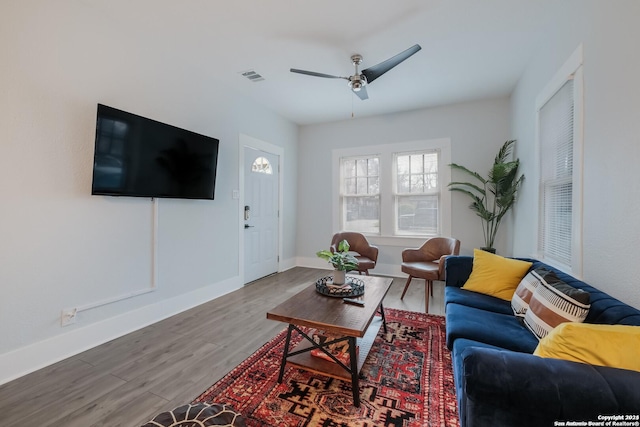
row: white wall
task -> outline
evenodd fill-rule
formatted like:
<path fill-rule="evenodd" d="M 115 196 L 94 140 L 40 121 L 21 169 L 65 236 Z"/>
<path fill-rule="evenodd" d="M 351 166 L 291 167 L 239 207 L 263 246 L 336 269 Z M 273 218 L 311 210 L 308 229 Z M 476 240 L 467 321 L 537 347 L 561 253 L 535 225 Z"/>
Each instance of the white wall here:
<path fill-rule="evenodd" d="M 328 247 L 334 232 L 331 211 L 333 205 L 331 181 L 332 175 L 332 149 L 442 138 L 451 138 L 452 161 L 483 173 L 488 171 L 499 148 L 509 136 L 509 101 L 506 97 L 375 117 L 356 119 L 325 124 L 301 126 L 298 157 L 300 174 L 299 178 L 297 252 L 299 265 L 329 266 L 314 256 L 317 251 Z M 471 254 L 474 247 L 484 246 L 479 219 L 468 209 L 469 201 L 461 194 L 452 194 L 452 234 L 461 241 L 461 253 Z M 387 274 L 399 273 L 402 247 L 381 246 L 376 272 Z M 508 231 L 509 224 L 507 220 L 499 232 L 496 246 L 500 254 L 510 254 Z M 417 239 L 414 246 L 419 246 L 424 239 Z"/>
<path fill-rule="evenodd" d="M 88 2 L 13 1 L 3 4 L 0 18 L 0 383 L 89 347 L 225 293 L 241 286 L 238 257 L 240 213 L 237 199 L 232 199 L 232 191 L 238 189 L 239 133 L 243 133 L 285 148 L 284 263 L 293 264 L 295 257 L 297 126 L 210 81 L 206 69 L 181 69 L 181 64 L 167 62 L 161 45 L 154 43 L 153 34 L 144 34 L 98 15 Z M 152 202 L 148 199 L 90 196 L 96 108 L 98 102 L 221 139 L 215 201 L 158 200 L 157 291 L 79 313 L 77 323 L 64 328 L 60 326 L 61 309 L 88 305 L 152 286 Z"/>
<path fill-rule="evenodd" d="M 636 176 L 640 157 L 640 83 L 640 57 L 637 53 L 637 42 L 640 38 L 640 27 L 636 24 L 640 13 L 640 2 L 633 0 L 619 0 L 612 2 L 594 0 L 558 1 L 558 22 L 566 24 L 549 27 L 544 50 L 536 53 L 513 94 L 511 103 L 512 125 L 512 136 L 520 141 L 517 154 L 523 159 L 534 156 L 535 98 L 581 42 L 584 50 L 584 142 L 583 277 L 585 281 L 640 309 L 640 284 L 635 264 L 640 240 L 640 179 Z M 537 170 L 530 164 L 523 162 L 528 177 L 516 213 L 514 240 L 514 252 L 522 254 L 533 254 L 536 242 L 530 230 L 537 220 Z"/>

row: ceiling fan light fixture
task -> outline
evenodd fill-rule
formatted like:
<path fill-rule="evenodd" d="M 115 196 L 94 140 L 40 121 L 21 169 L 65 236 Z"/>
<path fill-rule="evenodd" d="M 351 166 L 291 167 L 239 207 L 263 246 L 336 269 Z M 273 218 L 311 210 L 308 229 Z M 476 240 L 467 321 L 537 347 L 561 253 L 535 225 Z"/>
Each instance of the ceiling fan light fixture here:
<path fill-rule="evenodd" d="M 362 75 L 354 75 L 349 78 L 348 86 L 355 92 L 357 92 L 361 90 L 367 83 L 366 78 Z"/>
<path fill-rule="evenodd" d="M 318 77 L 336 79 L 343 79 L 348 80 L 348 87 L 362 100 L 367 100 L 368 96 L 366 86 L 393 68 L 413 55 L 421 49 L 420 45 L 416 44 L 400 53 L 378 64 L 363 70 L 360 73 L 359 67 L 363 59 L 361 55 L 357 54 L 352 55 L 351 59 L 355 69 L 354 75 L 347 77 L 343 77 L 321 73 L 291 68 L 290 72 Z"/>

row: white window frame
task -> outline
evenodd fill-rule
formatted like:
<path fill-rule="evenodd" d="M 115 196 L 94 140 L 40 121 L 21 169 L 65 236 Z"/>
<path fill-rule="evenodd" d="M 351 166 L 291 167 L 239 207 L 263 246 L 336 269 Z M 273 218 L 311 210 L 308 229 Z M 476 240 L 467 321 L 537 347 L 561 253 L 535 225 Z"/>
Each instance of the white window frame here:
<path fill-rule="evenodd" d="M 422 238 L 435 236 L 431 234 L 405 233 L 401 232 L 398 227 L 399 222 L 399 218 L 398 214 L 400 198 L 408 196 L 438 196 L 437 232 L 441 230 L 441 210 L 440 206 L 441 194 L 443 190 L 440 180 L 440 169 L 443 167 L 449 168 L 448 164 L 444 166 L 442 163 L 439 149 L 421 149 L 421 150 L 405 152 L 395 152 L 392 159 L 393 189 L 394 219 L 393 235 L 400 237 L 418 237 Z M 397 160 L 399 156 L 416 155 L 428 155 L 431 154 L 437 154 L 437 159 L 438 171 L 436 179 L 438 187 L 434 190 L 426 190 L 420 193 L 400 193 L 398 190 L 398 181 Z M 436 233 L 436 235 L 442 235 L 442 233 Z"/>
<path fill-rule="evenodd" d="M 378 189 L 378 193 L 374 194 L 369 193 L 361 194 L 347 194 L 344 185 L 344 161 L 349 160 L 357 161 L 358 160 L 363 160 L 378 159 L 378 168 L 380 168 L 380 161 L 378 154 L 368 154 L 370 155 L 347 156 L 340 157 L 340 181 L 339 185 L 340 189 L 339 195 L 340 199 L 339 204 L 340 218 L 341 230 L 345 229 L 344 225 L 346 220 L 345 203 L 345 198 L 362 197 L 378 197 L 378 218 L 380 218 L 381 203 L 380 200 L 380 188 Z M 372 235 L 379 235 L 380 231 L 378 233 L 369 233 L 363 232 L 363 234 Z M 380 169 L 378 171 L 378 179 L 380 183 Z M 366 176 L 368 179 L 369 175 Z M 357 165 L 356 170 L 357 172 Z"/>
<path fill-rule="evenodd" d="M 541 249 L 540 230 L 545 215 L 541 208 L 538 213 L 538 219 L 535 229 L 534 242 L 536 242 L 536 258 L 559 269 L 579 278 L 582 276 L 583 259 L 583 223 L 582 219 L 583 211 L 583 154 L 584 134 L 583 129 L 584 123 L 583 108 L 584 93 L 583 80 L 583 50 L 581 44 L 560 69 L 536 99 L 536 149 L 539 190 L 538 188 L 539 206 L 542 206 L 542 186 L 540 173 L 541 161 L 540 122 L 540 110 L 562 87 L 567 81 L 573 79 L 574 112 L 573 125 L 573 164 L 572 187 L 572 225 L 571 248 L 571 260 L 570 265 L 564 264 L 545 256 Z"/>
<path fill-rule="evenodd" d="M 344 157 L 364 157 L 375 156 L 379 157 L 380 177 L 380 235 L 367 235 L 368 240 L 375 244 L 381 245 L 407 247 L 409 245 L 414 245 L 425 240 L 425 236 L 395 236 L 396 217 L 395 208 L 395 201 L 394 154 L 399 153 L 438 150 L 439 156 L 438 180 L 440 188 L 440 211 L 439 216 L 440 236 L 451 236 L 451 195 L 446 186 L 451 180 L 451 170 L 448 166 L 451 162 L 451 138 L 432 139 L 336 149 L 332 150 L 332 221 L 333 233 L 341 231 L 341 205 L 340 188 L 341 184 L 340 159 Z"/>

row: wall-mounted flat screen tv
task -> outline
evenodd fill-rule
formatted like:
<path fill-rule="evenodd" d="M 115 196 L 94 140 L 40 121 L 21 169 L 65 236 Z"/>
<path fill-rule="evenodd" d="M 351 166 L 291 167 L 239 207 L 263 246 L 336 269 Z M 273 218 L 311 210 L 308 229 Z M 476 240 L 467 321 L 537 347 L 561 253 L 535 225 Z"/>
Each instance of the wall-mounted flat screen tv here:
<path fill-rule="evenodd" d="M 98 103 L 97 112 L 92 190 L 92 195 L 128 196 L 159 198 L 214 199 L 219 140 Z"/>

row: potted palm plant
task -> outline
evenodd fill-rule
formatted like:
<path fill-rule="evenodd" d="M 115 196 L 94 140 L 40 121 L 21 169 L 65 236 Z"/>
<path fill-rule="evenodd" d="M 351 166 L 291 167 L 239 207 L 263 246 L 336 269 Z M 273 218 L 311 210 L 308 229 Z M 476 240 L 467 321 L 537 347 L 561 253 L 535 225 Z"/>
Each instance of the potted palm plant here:
<path fill-rule="evenodd" d="M 350 246 L 347 240 L 342 240 L 338 245 L 336 253 L 329 250 L 322 250 L 316 253 L 317 256 L 328 261 L 335 268 L 333 279 L 333 283 L 337 285 L 341 285 L 345 283 L 346 279 L 345 275 L 347 271 L 358 269 L 358 261 L 353 255 L 349 253 Z"/>
<path fill-rule="evenodd" d="M 516 140 L 507 140 L 500 149 L 486 178 L 475 172 L 470 170 L 463 166 L 453 163 L 449 165 L 452 169 L 461 171 L 473 178 L 473 182 L 450 182 L 449 191 L 457 191 L 467 195 L 473 200 L 469 206 L 480 218 L 482 223 L 485 246 L 480 249 L 495 253 L 494 243 L 496 234 L 502 219 L 515 203 L 518 191 L 524 180 L 524 175 L 518 176 L 519 166 L 519 159 L 508 160 Z"/>

